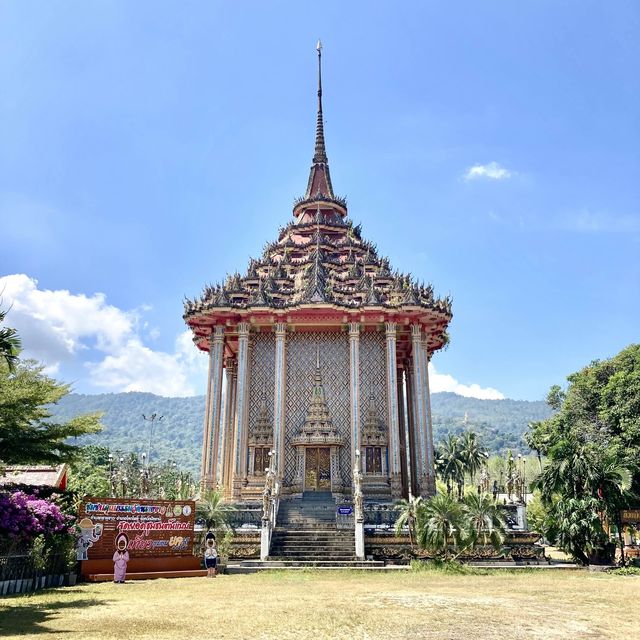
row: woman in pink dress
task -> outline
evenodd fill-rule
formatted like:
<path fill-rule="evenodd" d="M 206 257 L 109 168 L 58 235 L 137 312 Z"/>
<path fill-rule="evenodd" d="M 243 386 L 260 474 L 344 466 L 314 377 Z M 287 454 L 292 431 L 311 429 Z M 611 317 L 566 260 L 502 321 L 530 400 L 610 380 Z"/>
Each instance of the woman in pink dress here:
<path fill-rule="evenodd" d="M 124 583 L 125 581 L 127 564 L 129 560 L 129 554 L 127 549 L 129 541 L 127 535 L 121 532 L 116 538 L 115 542 L 116 550 L 113 555 L 114 567 L 114 583 Z"/>

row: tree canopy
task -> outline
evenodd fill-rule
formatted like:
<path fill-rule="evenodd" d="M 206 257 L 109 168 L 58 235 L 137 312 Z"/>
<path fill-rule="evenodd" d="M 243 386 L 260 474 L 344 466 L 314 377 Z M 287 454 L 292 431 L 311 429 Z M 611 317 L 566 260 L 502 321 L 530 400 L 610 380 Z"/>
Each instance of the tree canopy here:
<path fill-rule="evenodd" d="M 82 415 L 63 422 L 52 420 L 52 415 L 48 406 L 59 401 L 62 397 L 69 393 L 69 385 L 58 382 L 44 373 L 44 366 L 32 360 L 19 360 L 10 364 L 0 359 L 0 462 L 7 464 L 26 464 L 43 463 L 56 464 L 69 461 L 79 448 L 67 440 L 89 433 L 94 433 L 100 430 L 99 414 Z"/>
<path fill-rule="evenodd" d="M 546 456 L 547 464 L 535 483 L 548 510 L 545 534 L 550 540 L 558 543 L 581 562 L 588 563 L 590 554 L 606 544 L 605 527 L 606 523 L 619 525 L 619 510 L 638 500 L 640 482 L 640 345 L 631 345 L 611 359 L 594 362 L 568 377 L 569 384 L 566 391 L 555 385 L 549 392 L 548 404 L 557 411 L 550 419 L 532 424 L 527 438 L 530 446 Z"/>

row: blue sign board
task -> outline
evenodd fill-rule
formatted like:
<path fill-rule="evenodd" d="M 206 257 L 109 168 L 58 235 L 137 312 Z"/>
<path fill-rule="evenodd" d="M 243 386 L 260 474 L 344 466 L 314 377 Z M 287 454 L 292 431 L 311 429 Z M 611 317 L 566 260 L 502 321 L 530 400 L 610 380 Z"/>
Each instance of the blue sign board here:
<path fill-rule="evenodd" d="M 349 506 L 342 506 L 338 507 L 338 514 L 341 515 L 352 515 L 353 513 L 353 507 Z"/>

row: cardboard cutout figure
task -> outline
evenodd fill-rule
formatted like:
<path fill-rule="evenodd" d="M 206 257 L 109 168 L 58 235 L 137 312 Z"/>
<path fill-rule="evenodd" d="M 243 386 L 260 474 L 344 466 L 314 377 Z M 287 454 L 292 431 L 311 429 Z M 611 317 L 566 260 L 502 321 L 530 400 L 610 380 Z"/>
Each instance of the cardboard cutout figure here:
<path fill-rule="evenodd" d="M 129 560 L 128 546 L 129 542 L 128 536 L 124 533 L 121 533 L 116 536 L 115 542 L 116 550 L 113 555 L 114 567 L 114 582 L 123 584 L 125 581 L 127 564 Z"/>
<path fill-rule="evenodd" d="M 80 533 L 76 545 L 76 557 L 78 561 L 87 560 L 89 547 L 93 546 L 93 543 L 98 541 L 102 533 L 103 529 L 102 524 L 98 524 L 94 525 L 91 519 L 85 517 L 77 523 Z"/>

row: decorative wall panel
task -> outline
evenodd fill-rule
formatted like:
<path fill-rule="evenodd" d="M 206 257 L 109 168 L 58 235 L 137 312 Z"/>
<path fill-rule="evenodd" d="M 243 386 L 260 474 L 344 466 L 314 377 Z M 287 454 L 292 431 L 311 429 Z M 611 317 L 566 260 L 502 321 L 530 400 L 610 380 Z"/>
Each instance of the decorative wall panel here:
<path fill-rule="evenodd" d="M 252 335 L 251 366 L 251 373 L 249 407 L 249 434 L 254 429 L 258 422 L 263 394 L 265 394 L 268 413 L 270 420 L 273 421 L 274 378 L 275 356 L 275 334 L 266 332 Z"/>
<path fill-rule="evenodd" d="M 350 490 L 351 484 L 349 378 L 348 335 L 344 332 L 292 332 L 287 337 L 286 359 L 287 363 L 286 399 L 285 458 L 285 485 L 291 484 L 294 480 L 296 469 L 296 453 L 291 441 L 299 432 L 305 421 L 306 413 L 310 403 L 316 364 L 316 355 L 319 347 L 321 375 L 327 403 L 334 425 L 339 435 L 345 439 L 345 443 L 340 450 L 340 465 L 343 484 Z"/>
<path fill-rule="evenodd" d="M 386 348 L 384 332 L 362 332 L 360 336 L 360 405 L 362 409 L 360 417 L 362 431 L 367 413 L 370 397 L 373 392 L 378 415 L 383 425 L 388 428 L 387 406 L 386 371 Z"/>

